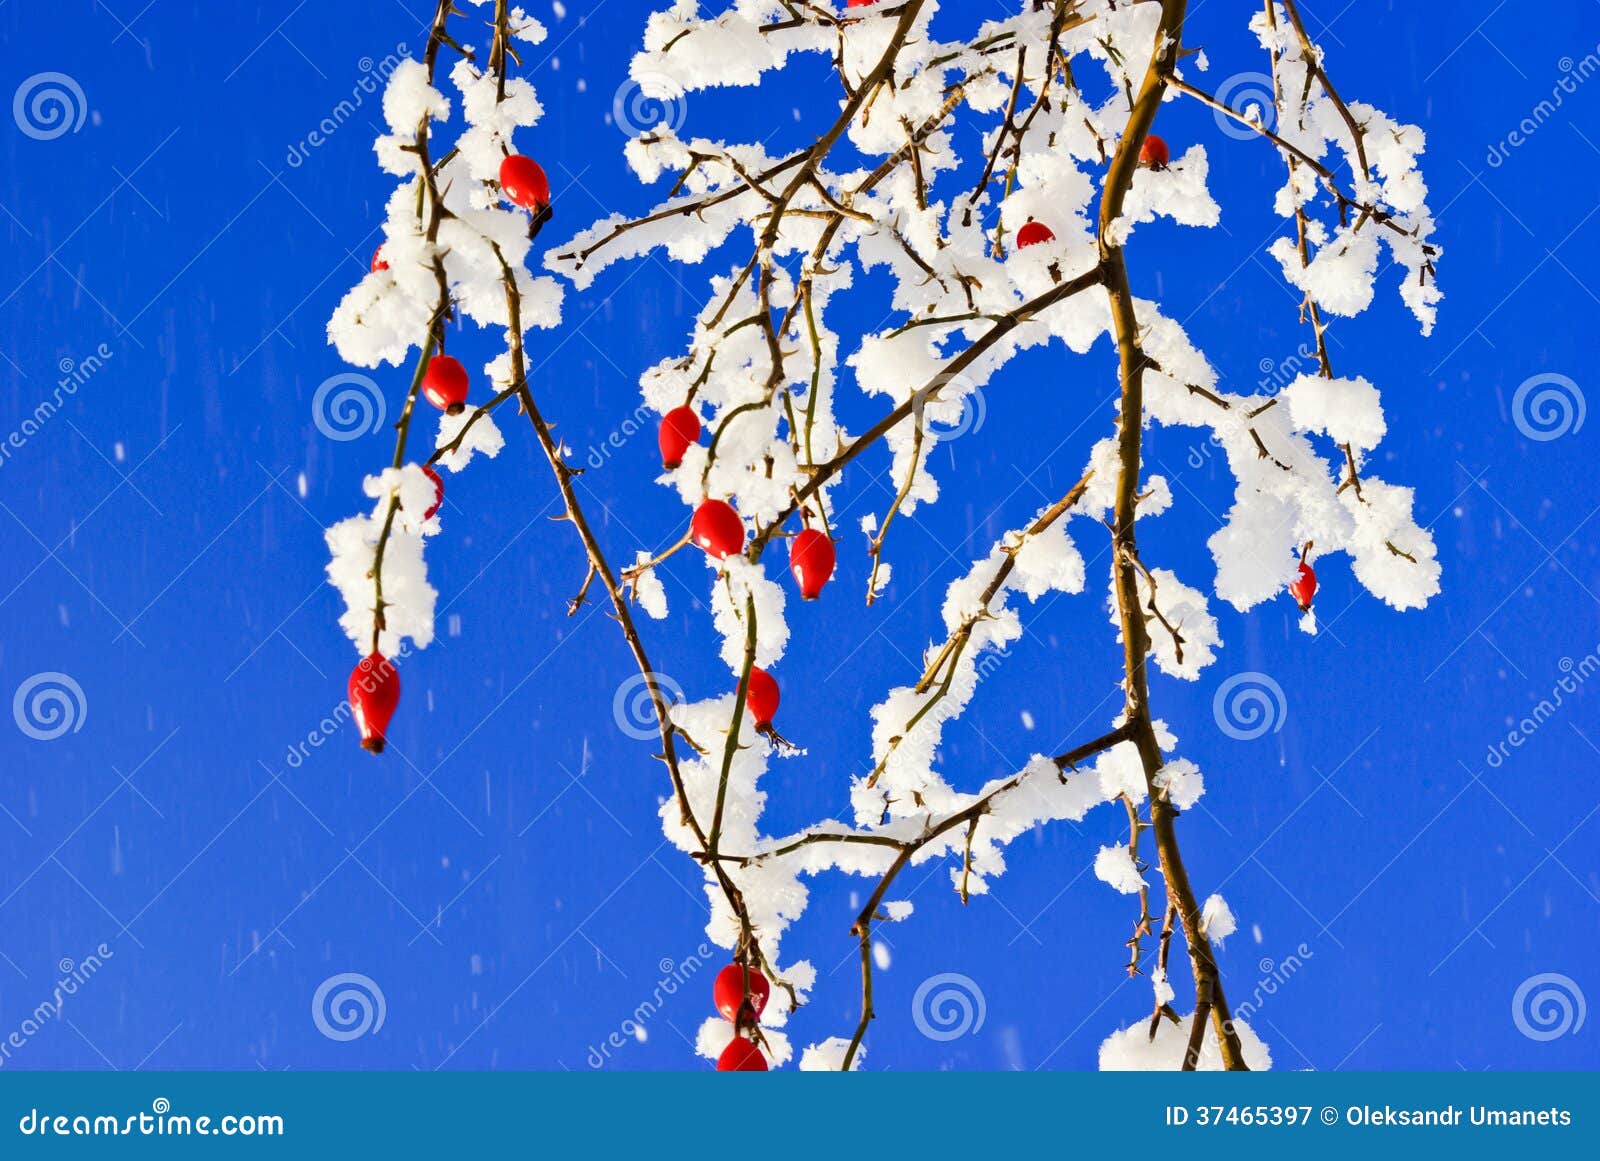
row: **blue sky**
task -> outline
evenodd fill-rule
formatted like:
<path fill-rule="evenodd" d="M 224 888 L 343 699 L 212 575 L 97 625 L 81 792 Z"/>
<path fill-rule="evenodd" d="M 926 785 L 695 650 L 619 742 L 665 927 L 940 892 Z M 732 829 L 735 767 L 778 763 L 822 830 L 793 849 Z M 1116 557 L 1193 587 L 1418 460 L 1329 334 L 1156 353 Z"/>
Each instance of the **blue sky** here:
<path fill-rule="evenodd" d="M 563 615 L 584 567 L 531 438 L 509 422 L 506 452 L 451 482 L 445 533 L 430 549 L 441 639 L 408 665 L 391 755 L 372 760 L 348 730 L 289 762 L 339 700 L 353 655 L 324 575 L 322 528 L 357 509 L 360 477 L 388 458 L 387 433 L 336 443 L 312 425 L 312 393 L 342 367 L 323 338 L 327 314 L 364 268 L 389 182 L 374 167 L 375 102 L 291 164 L 291 155 L 377 59 L 422 39 L 424 0 L 210 7 L 68 2 L 0 7 L 4 94 L 58 71 L 82 90 L 83 124 L 49 140 L 0 123 L 0 429 L 12 434 L 69 377 L 60 411 L 0 458 L 0 692 L 8 701 L 39 674 L 67 674 L 82 692 L 75 730 L 48 741 L 0 728 L 0 1041 L 94 954 L 98 972 L 2 1062 L 5 1068 L 590 1068 L 698 1068 L 685 1041 L 709 1011 L 710 970 L 693 973 L 705 916 L 696 869 L 662 842 L 654 813 L 666 782 L 650 748 L 615 729 L 611 697 L 632 670 L 613 623 L 594 609 Z M 1372 311 L 1331 329 L 1336 366 L 1383 389 L 1390 427 L 1374 466 L 1410 486 L 1438 541 L 1445 590 L 1426 611 L 1398 615 L 1357 590 L 1342 559 L 1321 566 L 1323 634 L 1299 634 L 1286 599 L 1242 615 L 1219 605 L 1222 658 L 1193 685 L 1157 677 L 1153 704 L 1206 774 L 1208 795 L 1181 827 L 1196 886 L 1225 892 L 1242 922 L 1220 957 L 1236 1005 L 1295 956 L 1293 981 L 1257 997 L 1258 1027 L 1284 1068 L 1595 1068 L 1597 1020 L 1545 1041 L 1519 1031 L 1512 1000 L 1526 980 L 1553 973 L 1600 999 L 1599 719 L 1587 687 L 1491 765 L 1511 726 L 1600 648 L 1600 530 L 1593 470 L 1600 421 L 1534 440 L 1513 422 L 1513 394 L 1532 376 L 1563 375 L 1569 396 L 1591 392 L 1600 137 L 1592 79 L 1540 114 L 1561 80 L 1599 68 L 1600 8 L 1580 3 L 1526 22 L 1509 5 L 1309 3 L 1305 7 L 1341 91 L 1425 128 L 1446 295 L 1436 335 L 1424 341 L 1386 283 Z M 813 754 L 770 775 L 774 830 L 841 813 L 868 746 L 866 711 L 888 683 L 908 680 L 949 579 L 1076 477 L 1089 445 L 1109 428 L 1110 352 L 1033 352 L 987 395 L 983 425 L 944 449 L 947 498 L 898 530 L 890 599 L 864 610 L 862 546 L 846 544 L 828 599 L 795 612 L 781 726 Z M 1131 906 L 1086 872 L 1098 846 L 1121 840 L 1120 811 L 1020 840 L 994 893 L 962 910 L 938 868 L 906 876 L 916 916 L 891 929 L 868 1065 L 887 1068 L 1092 1068 L 1100 1039 L 1148 1012 L 1148 984 L 1121 977 Z M 1172 102 L 1156 127 L 1172 144 L 1206 143 L 1223 222 L 1214 232 L 1145 226 L 1128 252 L 1136 290 L 1163 297 L 1235 391 L 1261 379 L 1305 341 L 1293 299 L 1264 255 L 1281 164 L 1269 147 L 1224 136 L 1205 109 Z M 967 787 L 1104 729 L 1117 651 L 1098 596 L 1045 601 L 949 740 L 942 769 Z M 651 260 L 615 270 L 569 300 L 564 330 L 539 339 L 533 390 L 584 459 L 634 412 L 638 371 L 681 346 L 706 275 Z M 608 116 L 649 4 L 606 0 L 584 25 L 533 0 L 553 36 L 526 61 L 549 115 L 524 141 L 553 175 L 557 242 L 599 214 L 647 207 Z M 818 964 L 820 986 L 790 1029 L 801 1044 L 849 1031 L 860 985 L 848 930 L 861 881 L 825 878 L 785 948 Z M 1147 530 L 1145 556 L 1197 582 L 1230 483 L 1185 431 L 1153 433 L 1150 466 L 1176 480 L 1177 510 Z M 683 510 L 654 484 L 649 434 L 624 441 L 580 482 L 613 559 L 677 538 Z M 671 619 L 651 628 L 656 664 L 696 697 L 721 687 L 699 561 L 670 566 Z M 790 140 L 825 111 L 800 71 L 751 94 L 692 101 L 690 132 Z M 983 1026 L 951 1042 L 925 1039 L 910 1012 L 918 985 L 941 972 L 969 976 L 986 1000 Z M 386 1001 L 383 1027 L 346 1043 L 323 1036 L 310 1012 L 319 984 L 345 972 L 370 977 Z M 1284 693 L 1282 729 L 1248 742 L 1225 736 L 1211 714 L 1217 688 L 1244 671 L 1268 674 Z M 1212 82 L 1260 68 L 1242 4 L 1198 5 L 1187 42 L 1207 48 Z M 866 456 L 849 488 L 856 513 L 888 502 L 883 457 Z M 666 977 L 687 975 L 635 1038 L 604 1046 Z"/>

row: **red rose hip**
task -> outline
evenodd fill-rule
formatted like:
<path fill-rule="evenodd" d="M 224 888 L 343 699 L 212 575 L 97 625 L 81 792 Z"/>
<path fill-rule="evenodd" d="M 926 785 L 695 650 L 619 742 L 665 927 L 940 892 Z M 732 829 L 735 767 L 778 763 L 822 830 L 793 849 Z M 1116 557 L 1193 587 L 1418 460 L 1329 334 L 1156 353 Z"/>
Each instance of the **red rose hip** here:
<path fill-rule="evenodd" d="M 815 600 L 833 574 L 836 562 L 836 548 L 826 533 L 815 529 L 805 529 L 794 538 L 790 547 L 790 568 L 804 600 Z"/>
<path fill-rule="evenodd" d="M 516 204 L 536 212 L 550 204 L 550 188 L 548 179 L 542 168 L 530 158 L 519 154 L 508 155 L 502 162 L 499 173 L 499 183 L 507 198 Z"/>
<path fill-rule="evenodd" d="M 1030 220 L 1017 231 L 1016 239 L 1018 248 L 1024 248 L 1046 242 L 1053 241 L 1055 237 L 1052 231 L 1041 222 Z"/>
<path fill-rule="evenodd" d="M 423 516 L 424 521 L 432 518 L 442 507 L 445 491 L 443 479 L 430 465 L 422 465 L 422 471 L 435 485 L 435 501 L 425 512 Z"/>
<path fill-rule="evenodd" d="M 679 467 L 687 449 L 698 441 L 702 430 L 699 418 L 691 407 L 685 405 L 673 409 L 663 417 L 658 434 L 658 439 L 663 467 L 670 470 Z"/>
<path fill-rule="evenodd" d="M 1290 593 L 1302 613 L 1309 611 L 1318 585 L 1316 574 L 1309 564 L 1302 561 L 1299 566 L 1296 578 L 1289 586 Z"/>
<path fill-rule="evenodd" d="M 755 1018 L 760 1016 L 770 996 L 770 984 L 759 970 L 738 964 L 730 964 L 721 970 L 714 981 L 713 996 L 715 1006 L 725 1019 L 733 1022 L 747 1001 L 747 985 L 746 976 L 748 973 L 748 1005 Z"/>
<path fill-rule="evenodd" d="M 463 410 L 469 389 L 469 379 L 466 369 L 458 360 L 451 356 L 440 354 L 430 360 L 424 374 L 422 388 L 424 394 L 430 403 L 449 414 L 458 414 Z"/>
<path fill-rule="evenodd" d="M 1141 147 L 1139 158 L 1140 164 L 1155 169 L 1163 169 L 1168 165 L 1170 156 L 1168 146 L 1161 137 L 1151 134 L 1146 137 Z"/>
<path fill-rule="evenodd" d="M 745 529 L 736 511 L 723 500 L 707 499 L 696 509 L 691 522 L 691 536 L 694 543 L 716 559 L 723 559 L 742 550 L 745 537 Z"/>
<path fill-rule="evenodd" d="M 718 1071 L 768 1071 L 768 1065 L 759 1048 L 751 1041 L 742 1037 L 736 1036 L 719 1056 L 716 1067 Z"/>
<path fill-rule="evenodd" d="M 777 682 L 766 670 L 752 666 L 746 696 L 746 705 L 758 730 L 769 729 L 778 710 L 780 702 L 780 690 Z"/>
<path fill-rule="evenodd" d="M 385 745 L 385 733 L 397 707 L 400 695 L 400 680 L 397 670 L 391 661 L 378 652 L 373 652 L 356 665 L 349 678 L 348 697 L 354 720 L 362 735 L 362 747 L 373 753 L 381 753 Z"/>
<path fill-rule="evenodd" d="M 372 272 L 389 269 L 389 263 L 382 257 L 383 247 L 381 243 L 374 251 L 371 259 L 370 268 Z"/>

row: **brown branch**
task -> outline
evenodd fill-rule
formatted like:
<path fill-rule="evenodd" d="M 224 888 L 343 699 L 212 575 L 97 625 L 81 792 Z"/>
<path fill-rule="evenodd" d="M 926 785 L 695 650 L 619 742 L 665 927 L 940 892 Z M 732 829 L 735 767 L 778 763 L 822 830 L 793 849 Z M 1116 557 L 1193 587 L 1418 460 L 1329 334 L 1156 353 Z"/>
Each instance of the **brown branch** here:
<path fill-rule="evenodd" d="M 1146 667 L 1150 641 L 1139 599 L 1135 525 L 1139 484 L 1142 471 L 1143 377 L 1146 367 L 1123 248 L 1111 234 L 1137 167 L 1139 153 L 1160 105 L 1183 32 L 1187 0 L 1163 0 L 1151 58 L 1105 181 L 1099 216 L 1099 247 L 1119 354 L 1121 399 L 1118 434 L 1118 473 L 1113 532 L 1118 550 L 1113 557 L 1113 585 L 1124 644 L 1125 716 L 1140 754 L 1150 800 L 1151 825 L 1168 894 L 1183 925 L 1196 981 L 1196 1026 L 1212 1016 L 1223 1062 L 1228 1069 L 1247 1068 L 1227 1007 L 1211 945 L 1200 925 L 1200 914 L 1177 841 L 1174 808 L 1156 783 L 1164 763 L 1151 716 Z"/>
<path fill-rule="evenodd" d="M 929 399 L 1009 333 L 1047 309 L 1092 286 L 1101 284 L 1104 277 L 1103 263 L 1068 281 L 1058 284 L 999 318 L 987 331 L 953 359 L 927 383 L 828 461 L 815 466 L 808 480 L 788 507 L 754 538 L 747 554 L 756 561 L 770 539 L 804 502 L 817 492 L 826 482 L 915 411 L 921 409 Z"/>
<path fill-rule="evenodd" d="M 925 693 L 932 685 L 938 672 L 948 666 L 939 690 L 921 706 L 907 722 L 900 734 L 892 738 L 882 758 L 877 762 L 866 783 L 868 787 L 874 786 L 903 740 L 914 731 L 928 712 L 947 695 L 951 687 L 959 659 L 978 623 L 991 615 L 989 607 L 1015 568 L 1017 553 L 1026 542 L 1046 530 L 1080 501 L 1092 478 L 1092 471 L 1083 477 L 1057 501 L 1044 510 L 1020 536 L 1003 550 L 1004 557 L 981 596 L 979 611 L 966 617 L 950 635 L 926 667 L 915 688 L 918 693 Z"/>
<path fill-rule="evenodd" d="M 434 253 L 433 267 L 439 291 L 439 297 L 417 360 L 401 413 L 395 425 L 397 434 L 391 467 L 398 469 L 403 466 L 415 405 L 427 367 L 435 351 L 443 349 L 445 321 L 451 316 L 452 304 L 441 255 Z M 429 160 L 430 115 L 425 111 L 415 131 L 411 148 L 419 160 L 418 219 L 426 222 L 425 233 L 430 242 L 436 241 L 440 224 L 446 213 L 437 188 L 434 169 Z M 397 493 L 390 496 L 381 530 L 375 546 L 371 574 L 374 590 L 372 653 L 378 653 L 381 634 L 386 625 L 382 578 L 384 558 L 400 503 Z M 446 31 L 448 18 L 454 10 L 450 0 L 438 0 L 424 54 L 428 83 L 433 81 L 439 49 L 446 42 L 453 44 Z M 426 198 L 426 219 L 424 215 L 424 194 Z"/>

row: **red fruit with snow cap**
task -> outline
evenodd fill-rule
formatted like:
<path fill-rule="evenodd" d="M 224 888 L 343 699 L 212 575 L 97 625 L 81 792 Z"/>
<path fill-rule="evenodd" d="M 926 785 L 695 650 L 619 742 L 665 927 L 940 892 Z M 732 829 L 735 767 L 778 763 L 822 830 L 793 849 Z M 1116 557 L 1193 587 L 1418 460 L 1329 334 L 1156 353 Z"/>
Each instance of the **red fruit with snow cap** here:
<path fill-rule="evenodd" d="M 768 1071 L 768 1065 L 759 1048 L 751 1041 L 737 1035 L 720 1055 L 716 1066 L 718 1071 Z"/>
<path fill-rule="evenodd" d="M 550 187 L 548 179 L 542 168 L 530 158 L 519 154 L 508 155 L 502 162 L 499 173 L 499 183 L 507 198 L 516 204 L 536 212 L 550 204 Z"/>
<path fill-rule="evenodd" d="M 349 677 L 348 696 L 354 720 L 362 734 L 362 746 L 370 752 L 380 753 L 384 750 L 386 729 L 396 710 L 400 695 L 400 682 L 398 672 L 392 662 L 380 653 L 373 652 L 358 663 Z"/>
<path fill-rule="evenodd" d="M 679 467 L 687 449 L 698 441 L 702 430 L 700 420 L 692 408 L 686 405 L 672 409 L 663 417 L 658 434 L 658 441 L 664 468 L 669 470 Z"/>
<path fill-rule="evenodd" d="M 780 705 L 780 690 L 777 682 L 767 671 L 758 667 L 752 667 L 746 695 L 746 705 L 758 730 L 770 728 Z"/>
<path fill-rule="evenodd" d="M 381 243 L 374 251 L 371 259 L 370 268 L 372 272 L 389 269 L 389 263 L 382 257 L 383 247 Z"/>
<path fill-rule="evenodd" d="M 442 477 L 429 465 L 422 465 L 422 471 L 435 485 L 435 502 L 425 512 L 423 517 L 424 521 L 430 519 L 439 511 L 442 506 L 445 491 Z"/>
<path fill-rule="evenodd" d="M 1289 591 L 1302 613 L 1309 611 L 1318 585 L 1316 575 L 1310 564 L 1301 561 L 1295 580 L 1289 585 Z"/>
<path fill-rule="evenodd" d="M 1055 236 L 1049 227 L 1038 221 L 1030 220 L 1017 231 L 1016 239 L 1018 248 L 1023 248 L 1042 243 L 1053 241 Z"/>
<path fill-rule="evenodd" d="M 1161 137 L 1151 134 L 1146 137 L 1141 147 L 1139 158 L 1140 164 L 1155 169 L 1163 169 L 1168 165 L 1170 157 L 1168 146 Z"/>
<path fill-rule="evenodd" d="M 736 511 L 726 502 L 716 499 L 707 499 L 696 509 L 691 522 L 691 535 L 694 543 L 716 559 L 723 559 L 742 550 L 745 537 L 745 529 Z"/>
<path fill-rule="evenodd" d="M 714 982 L 713 995 L 715 1006 L 725 1019 L 733 1022 L 747 1002 L 754 1017 L 760 1016 L 770 996 L 770 983 L 760 971 L 737 964 L 730 964 L 720 971 Z"/>
<path fill-rule="evenodd" d="M 790 568 L 804 600 L 814 600 L 833 574 L 836 562 L 836 548 L 826 533 L 815 529 L 805 529 L 794 538 L 790 547 Z"/>
<path fill-rule="evenodd" d="M 439 354 L 430 360 L 423 376 L 422 391 L 430 403 L 451 415 L 459 414 L 464 408 L 469 389 L 469 378 L 465 368 L 455 357 Z"/>

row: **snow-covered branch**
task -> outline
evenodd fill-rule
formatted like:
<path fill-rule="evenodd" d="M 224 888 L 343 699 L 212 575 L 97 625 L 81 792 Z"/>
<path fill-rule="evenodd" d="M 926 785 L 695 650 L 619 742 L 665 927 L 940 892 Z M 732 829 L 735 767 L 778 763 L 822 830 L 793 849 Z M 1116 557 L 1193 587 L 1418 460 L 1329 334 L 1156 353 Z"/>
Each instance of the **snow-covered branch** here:
<path fill-rule="evenodd" d="M 564 451 L 524 379 L 526 330 L 559 322 L 560 286 L 525 271 L 530 242 L 548 218 L 549 192 L 511 165 L 511 133 L 540 115 L 531 88 L 508 74 L 512 40 L 543 32 L 498 0 L 487 69 L 463 59 L 451 70 L 468 126 L 437 162 L 436 128 L 452 111 L 433 83 L 437 53 L 456 49 L 442 1 L 426 57 L 391 80 L 379 161 L 402 181 L 391 199 L 381 264 L 341 304 L 329 332 L 346 360 L 368 367 L 418 353 L 392 468 L 366 485 L 379 508 L 329 531 L 351 638 L 385 656 L 431 638 L 433 597 L 422 569 L 422 537 L 437 532 L 422 465 L 405 464 L 405 435 L 456 319 L 507 330 L 507 349 L 486 368 L 495 393 L 473 409 L 449 392 L 432 462 L 456 469 L 502 440 L 490 412 L 514 395 L 529 420 L 588 561 L 572 608 L 601 586 L 646 684 L 673 793 L 660 812 L 665 835 L 705 870 L 711 937 L 733 952 L 736 1002 L 701 1029 L 697 1047 L 727 1068 L 761 1068 L 795 1056 L 782 1029 L 815 982 L 809 962 L 783 957 L 783 936 L 807 906 L 806 877 L 837 871 L 875 880 L 850 929 L 862 952 L 862 1011 L 852 1034 L 814 1042 L 801 1067 L 858 1067 L 873 1014 L 871 926 L 911 912 L 886 896 L 904 868 L 943 859 L 964 902 L 1005 870 L 1007 844 L 1037 826 L 1118 802 L 1128 817 L 1128 843 L 1085 854 L 1107 885 L 1138 899 L 1126 969 L 1138 975 L 1154 956 L 1152 1017 L 1106 1040 L 1107 1066 L 1260 1068 L 1270 1062 L 1264 1044 L 1230 1013 L 1211 942 L 1228 904 L 1194 891 L 1178 845 L 1177 818 L 1201 797 L 1205 780 L 1152 710 L 1148 666 L 1191 681 L 1223 648 L 1211 596 L 1245 611 L 1289 591 L 1314 630 L 1311 557 L 1349 556 L 1356 579 L 1397 610 L 1421 606 L 1439 589 L 1434 543 L 1414 519 L 1412 492 L 1373 476 L 1367 460 L 1387 432 L 1378 389 L 1365 379 L 1335 377 L 1324 340 L 1327 315 L 1352 316 L 1371 304 L 1383 251 L 1404 272 L 1400 296 L 1428 331 L 1439 297 L 1418 130 L 1338 94 L 1292 0 L 1267 0 L 1248 28 L 1272 59 L 1275 109 L 1231 111 L 1198 82 L 1206 58 L 1185 44 L 1189 15 L 1184 1 L 1022 0 L 1000 21 L 934 0 L 675 0 L 651 17 L 631 75 L 646 93 L 761 86 L 801 55 L 829 61 L 842 96 L 792 150 L 688 135 L 663 124 L 630 140 L 625 158 L 643 183 L 665 185 L 653 206 L 594 222 L 545 256 L 550 272 L 585 288 L 615 265 L 656 252 L 710 274 L 686 347 L 643 372 L 643 403 L 662 416 L 663 484 L 685 504 L 681 535 L 668 551 L 615 570 L 579 502 Z M 865 518 L 869 605 L 887 585 L 896 529 L 941 495 L 930 455 L 1021 352 L 1052 345 L 1082 355 L 1104 341 L 1118 352 L 1117 415 L 1071 490 L 998 539 L 945 594 L 941 642 L 873 707 L 870 769 L 837 790 L 853 821 L 828 820 L 783 837 L 762 833 L 770 761 L 808 759 L 777 731 L 783 659 L 794 631 L 767 550 L 783 541 L 803 599 L 816 598 L 852 543 L 836 516 L 858 460 L 886 452 L 894 496 L 882 515 Z M 1275 391 L 1232 391 L 1178 322 L 1132 292 L 1137 230 L 1159 219 L 1200 229 L 1219 222 L 1204 144 L 1174 153 L 1153 128 L 1165 100 L 1198 100 L 1229 116 L 1283 156 L 1289 178 L 1274 204 L 1293 232 L 1269 245 L 1313 329 L 1318 368 Z M 1079 529 L 1110 548 L 1107 602 L 1123 670 L 1124 704 L 1097 738 L 966 791 L 937 768 L 946 729 L 970 709 L 994 659 L 1024 633 L 1021 601 L 1087 587 Z M 1236 481 L 1232 510 L 1208 543 L 1217 576 L 1204 586 L 1145 556 L 1137 531 L 1174 504 L 1169 482 L 1144 470 L 1143 433 L 1151 425 L 1200 429 L 1221 450 Z M 727 687 L 671 705 L 655 675 L 629 597 L 663 617 L 667 598 L 654 570 L 690 546 L 703 552 Z M 863 335 L 849 322 L 858 276 L 878 270 L 892 280 L 891 317 Z M 885 402 L 879 418 L 856 434 L 837 419 L 836 398 L 849 385 Z M 1177 1012 L 1168 954 L 1181 930 L 1194 982 L 1194 1010 Z M 1047 417 L 1052 394 L 1077 387 L 1071 373 L 1032 383 Z M 1160 933 L 1152 953 L 1142 941 L 1157 930 L 1146 857 L 1160 867 Z"/>

